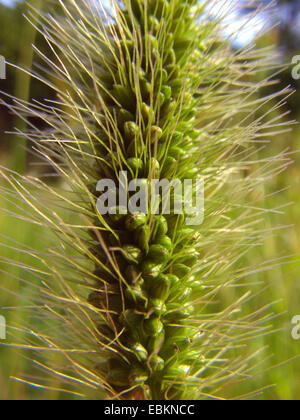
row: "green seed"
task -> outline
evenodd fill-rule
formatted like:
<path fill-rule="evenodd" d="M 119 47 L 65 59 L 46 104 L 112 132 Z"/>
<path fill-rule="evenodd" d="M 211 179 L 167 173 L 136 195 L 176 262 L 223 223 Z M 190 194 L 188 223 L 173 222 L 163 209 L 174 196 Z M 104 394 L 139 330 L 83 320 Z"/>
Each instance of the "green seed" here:
<path fill-rule="evenodd" d="M 202 133 L 200 131 L 196 129 L 193 129 L 189 131 L 189 135 L 192 139 L 196 139 L 200 137 L 198 136 Z"/>
<path fill-rule="evenodd" d="M 134 140 L 138 137 L 140 131 L 139 127 L 136 123 L 132 121 L 129 121 L 124 124 L 124 130 L 125 136 L 128 142 L 130 142 Z"/>
<path fill-rule="evenodd" d="M 182 148 L 176 147 L 171 147 L 169 150 L 169 155 L 175 159 L 177 160 L 182 159 L 185 157 L 186 157 L 186 153 Z"/>
<path fill-rule="evenodd" d="M 146 164 L 146 171 L 148 174 L 150 170 L 155 172 L 159 171 L 160 167 L 160 165 L 158 160 L 154 158 L 151 158 Z"/>
<path fill-rule="evenodd" d="M 161 91 L 158 95 L 158 99 L 157 101 L 160 107 L 164 106 L 163 105 L 166 101 L 166 99 L 163 93 Z"/>
<path fill-rule="evenodd" d="M 140 86 L 142 97 L 145 103 L 146 102 L 149 100 L 149 99 L 151 95 L 152 90 L 152 86 L 145 78 L 141 78 L 143 79 L 140 79 Z"/>
<path fill-rule="evenodd" d="M 150 108 L 147 104 L 143 103 L 141 109 L 142 115 L 145 123 L 147 124 L 149 122 L 150 116 Z"/>
<path fill-rule="evenodd" d="M 182 82 L 180 78 L 176 78 L 178 79 L 172 79 L 169 83 L 172 88 L 173 95 L 176 96 L 181 95 L 183 90 Z"/>
<path fill-rule="evenodd" d="M 132 346 L 132 350 L 135 355 L 140 362 L 145 362 L 148 358 L 148 353 L 146 349 L 140 343 L 136 343 Z"/>
<path fill-rule="evenodd" d="M 188 179 L 194 179 L 199 172 L 199 169 L 197 168 L 193 168 L 191 169 L 186 172 L 185 173 L 185 178 Z"/>
<path fill-rule="evenodd" d="M 189 243 L 192 242 L 195 235 L 195 230 L 190 228 L 183 227 L 180 232 L 180 247 L 181 249 L 184 245 Z"/>
<path fill-rule="evenodd" d="M 171 98 L 172 94 L 172 90 L 170 86 L 165 85 L 163 86 L 162 87 L 162 92 L 164 95 L 166 100 L 169 100 Z"/>
<path fill-rule="evenodd" d="M 162 136 L 163 132 L 161 128 L 157 126 L 152 126 L 150 130 L 150 137 L 151 143 L 155 143 L 155 142 L 159 141 Z"/>
<path fill-rule="evenodd" d="M 142 272 L 145 277 L 145 279 L 148 278 L 154 278 L 158 276 L 161 270 L 161 265 L 159 264 L 153 263 L 153 262 L 149 260 L 144 260 L 140 266 Z"/>
<path fill-rule="evenodd" d="M 143 150 L 144 146 L 142 142 L 140 141 L 133 140 L 128 147 L 127 153 L 128 151 L 128 156 L 133 157 L 140 156 Z"/>
<path fill-rule="evenodd" d="M 132 245 L 124 245 L 121 251 L 123 255 L 126 259 L 127 261 L 132 262 L 136 264 L 138 264 L 142 261 L 143 255 L 142 251 L 138 248 Z"/>
<path fill-rule="evenodd" d="M 193 290 L 191 287 L 187 287 L 183 289 L 181 288 L 175 287 L 172 291 L 171 289 L 170 297 L 170 301 L 174 301 L 174 298 L 178 299 L 176 300 L 184 301 L 190 296 Z"/>
<path fill-rule="evenodd" d="M 156 50 L 158 49 L 158 41 L 156 37 L 152 35 L 148 35 L 148 41 L 153 49 Z"/>
<path fill-rule="evenodd" d="M 149 244 L 150 230 L 149 226 L 146 225 L 136 231 L 135 234 L 135 239 L 138 244 L 139 247 L 147 254 L 149 250 Z"/>
<path fill-rule="evenodd" d="M 164 368 L 165 363 L 163 359 L 159 356 L 156 354 L 155 354 L 151 357 L 150 364 L 151 368 L 155 371 L 162 371 Z"/>
<path fill-rule="evenodd" d="M 153 315 L 158 316 L 158 317 L 166 312 L 166 307 L 164 301 L 160 299 L 150 299 L 149 304 L 149 310 Z"/>
<path fill-rule="evenodd" d="M 148 375 L 142 367 L 141 365 L 137 364 L 133 364 L 133 366 L 130 372 L 129 376 L 129 380 L 131 384 L 135 385 L 144 384 L 148 379 Z"/>
<path fill-rule="evenodd" d="M 119 112 L 119 123 L 122 128 L 126 122 L 129 121 L 133 121 L 134 119 L 134 117 L 132 113 L 127 110 L 122 108 Z"/>
<path fill-rule="evenodd" d="M 142 159 L 133 157 L 134 158 L 129 158 L 127 161 L 127 166 L 128 164 L 129 168 L 133 170 L 133 172 L 138 172 L 142 170 L 144 165 Z"/>
<path fill-rule="evenodd" d="M 181 350 L 181 352 L 185 351 L 190 348 L 192 344 L 192 340 L 187 337 L 181 337 L 176 340 L 176 344 L 180 352 Z"/>
<path fill-rule="evenodd" d="M 149 338 L 148 342 L 147 347 L 149 354 L 158 354 L 160 351 L 164 343 L 165 337 L 165 331 L 163 330 L 158 334 Z"/>
<path fill-rule="evenodd" d="M 182 278 L 186 276 L 190 273 L 191 269 L 191 268 L 183 264 L 174 264 L 172 268 L 172 273 L 177 276 L 177 277 Z"/>
<path fill-rule="evenodd" d="M 167 262 L 169 258 L 169 254 L 168 250 L 161 245 L 160 245 L 153 244 L 152 246 L 151 244 L 149 248 L 148 259 L 150 259 L 153 263 L 158 264 L 163 264 Z"/>
<path fill-rule="evenodd" d="M 155 33 L 159 30 L 160 24 L 159 20 L 155 17 L 150 15 L 149 18 L 149 25 L 154 33 Z"/>
<path fill-rule="evenodd" d="M 156 237 L 154 243 L 162 246 L 169 251 L 172 249 L 173 243 L 172 245 L 172 241 L 167 235 L 163 235 L 163 236 Z"/>
<path fill-rule="evenodd" d="M 152 336 L 156 336 L 160 334 L 163 330 L 164 328 L 163 324 L 158 317 L 154 316 L 149 319 L 146 319 L 144 322 L 144 330 L 147 335 Z"/>
<path fill-rule="evenodd" d="M 171 157 L 169 156 L 165 161 L 165 162 L 162 169 L 162 174 L 163 176 L 173 174 L 175 171 L 178 165 L 178 164 L 177 160 L 173 157 Z"/>
<path fill-rule="evenodd" d="M 180 73 L 180 69 L 179 65 L 169 64 L 165 67 L 165 68 L 169 76 L 172 80 L 174 80 L 178 78 Z"/>
<path fill-rule="evenodd" d="M 174 65 L 176 62 L 176 57 L 175 53 L 173 49 L 170 49 L 168 54 L 165 60 L 165 65 Z"/>
<path fill-rule="evenodd" d="M 141 213 L 135 213 L 133 214 L 128 216 L 125 223 L 126 224 L 126 228 L 130 231 L 134 231 L 146 224 L 147 218 L 145 214 Z"/>
<path fill-rule="evenodd" d="M 143 282 L 143 279 L 141 278 L 141 274 L 137 267 L 134 265 L 129 265 L 126 269 L 125 275 L 129 283 L 134 285 L 139 284 L 140 286 Z"/>
<path fill-rule="evenodd" d="M 187 365 L 178 365 L 175 367 L 174 365 L 173 367 L 168 369 L 168 376 L 170 376 L 174 378 L 182 378 L 188 375 L 189 371 L 190 371 L 191 367 Z"/>
<path fill-rule="evenodd" d="M 160 237 L 167 234 L 168 230 L 168 223 L 165 217 L 161 216 L 155 216 L 155 223 L 153 232 L 153 236 L 154 240 L 158 237 Z"/>
<path fill-rule="evenodd" d="M 186 254 L 178 259 L 178 263 L 179 262 L 187 266 L 192 267 L 198 262 L 200 253 L 194 248 L 191 248 L 187 250 Z"/>
<path fill-rule="evenodd" d="M 180 280 L 176 275 L 172 274 L 167 274 L 166 276 L 168 279 L 170 283 L 170 287 L 172 288 L 177 287 L 180 282 Z"/>
<path fill-rule="evenodd" d="M 148 301 L 147 297 L 145 297 L 141 289 L 142 288 L 133 288 L 131 289 L 126 289 L 125 294 L 125 295 L 128 299 L 130 301 L 135 304 L 137 308 L 143 311 L 146 310 L 146 309 L 148 305 Z"/>
<path fill-rule="evenodd" d="M 198 367 L 200 368 L 205 362 L 205 357 L 198 351 L 200 350 L 190 350 L 189 352 L 185 353 L 185 363 L 191 365 L 192 365 L 197 368 Z"/>
<path fill-rule="evenodd" d="M 184 264 L 189 267 L 193 267 L 199 260 L 199 254 L 200 253 L 196 252 L 192 254 L 191 254 L 186 257 L 182 259 L 183 264 Z"/>
<path fill-rule="evenodd" d="M 136 331 L 139 325 L 141 325 L 142 322 L 144 318 L 143 314 L 138 313 L 136 312 L 132 309 L 127 309 L 120 317 L 120 322 L 125 325 L 127 325 L 134 331 Z"/>
<path fill-rule="evenodd" d="M 167 101 L 164 105 L 162 111 L 165 116 L 166 117 L 174 114 L 178 106 L 178 105 L 177 101 L 172 99 L 171 101 Z"/>
<path fill-rule="evenodd" d="M 132 91 L 127 87 L 121 85 L 115 84 L 114 86 L 113 84 L 113 89 L 112 93 L 115 98 L 122 106 L 123 107 L 127 109 L 129 107 L 127 106 L 134 107 L 135 103 L 134 102 L 134 97 Z"/>
<path fill-rule="evenodd" d="M 187 284 L 194 290 L 192 291 L 198 292 L 203 291 L 204 287 L 204 285 L 202 281 L 198 280 L 199 281 L 194 280 L 195 278 L 193 275 L 191 280 L 190 278 L 188 283 Z"/>
<path fill-rule="evenodd" d="M 170 287 L 170 278 L 166 275 L 161 274 L 153 279 L 151 282 L 147 281 L 146 286 L 147 284 L 147 289 L 150 296 L 154 299 L 159 299 L 164 302 L 167 298 L 169 293 Z"/>
<path fill-rule="evenodd" d="M 188 298 L 191 294 L 192 293 L 192 289 L 190 288 L 186 288 L 183 293 L 181 298 L 183 299 L 183 300 Z"/>
<path fill-rule="evenodd" d="M 174 146 L 178 146 L 182 141 L 183 137 L 183 133 L 179 131 L 175 131 L 172 138 L 172 143 Z"/>
<path fill-rule="evenodd" d="M 189 318 L 191 316 L 192 308 L 192 307 L 181 310 L 173 310 L 169 312 L 167 312 L 164 316 L 164 320 L 167 322 L 175 322 L 179 323 L 179 322 Z"/>

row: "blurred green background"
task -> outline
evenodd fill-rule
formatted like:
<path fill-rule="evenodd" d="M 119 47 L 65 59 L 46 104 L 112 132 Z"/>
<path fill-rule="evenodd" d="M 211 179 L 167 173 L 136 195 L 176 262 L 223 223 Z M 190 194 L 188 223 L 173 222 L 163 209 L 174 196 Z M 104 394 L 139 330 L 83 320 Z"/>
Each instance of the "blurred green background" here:
<path fill-rule="evenodd" d="M 253 343 L 253 349 L 260 345 L 269 348 L 270 360 L 262 364 L 260 372 L 237 390 L 232 388 L 232 392 L 245 393 L 255 389 L 267 388 L 259 398 L 266 399 L 300 399 L 300 341 L 293 340 L 291 335 L 292 327 L 291 320 L 296 315 L 300 315 L 300 267 L 299 263 L 300 245 L 299 241 L 300 227 L 300 157 L 298 151 L 300 147 L 300 126 L 295 125 L 293 131 L 273 137 L 266 150 L 258 153 L 275 154 L 288 147 L 293 154 L 294 164 L 284 173 L 265 186 L 266 193 L 269 197 L 265 205 L 281 210 L 276 214 L 266 216 L 265 224 L 266 228 L 279 225 L 288 227 L 277 231 L 265 241 L 264 246 L 251 251 L 244 263 L 254 265 L 262 261 L 289 256 L 288 262 L 282 265 L 274 263 L 274 268 L 263 273 L 253 275 L 250 280 L 264 282 L 269 288 L 258 298 L 262 306 L 271 302 L 275 302 L 272 308 L 274 315 L 281 315 L 274 319 L 274 329 L 279 331 L 260 339 L 260 343 Z M 39 233 L 39 229 L 21 221 L 14 221 L 1 210 L 0 215 L 0 315 L 7 316 L 7 323 L 14 323 L 14 314 L 18 311 L 8 310 L 23 303 L 22 296 L 25 292 L 26 282 L 20 282 L 20 276 L 25 281 L 30 279 L 29 274 L 17 266 L 7 266 L 7 260 L 12 259 L 26 263 L 26 256 L 19 256 L 13 248 L 14 244 L 8 238 L 34 248 L 39 248 L 39 243 L 46 240 Z M 23 13 L 26 9 L 25 2 L 8 1 L 0 3 L 0 55 L 4 56 L 8 62 L 30 69 L 33 60 L 38 62 L 38 58 L 33 56 L 32 45 L 33 41 L 41 49 L 47 52 L 47 47 L 41 37 L 23 17 Z M 272 24 L 280 20 L 281 24 L 273 27 L 267 34 L 260 37 L 258 41 L 259 46 L 275 44 L 283 63 L 291 63 L 293 56 L 300 54 L 300 5 L 298 0 L 279 1 L 276 13 L 263 12 L 261 18 L 263 23 Z M 32 367 L 24 352 L 21 357 L 18 352 L 4 346 L 0 346 L 0 399 L 56 399 L 67 398 L 54 388 L 59 388 L 59 383 L 53 380 L 46 384 L 55 390 L 45 391 L 10 380 L 11 376 L 21 376 L 26 373 L 30 375 Z M 42 170 L 36 164 L 34 155 L 25 152 L 23 140 L 7 132 L 15 128 L 24 129 L 24 123 L 11 115 L 7 107 L 0 105 L 0 165 L 17 171 L 35 173 Z M 7 80 L 0 80 L 0 90 L 23 99 L 34 98 L 38 100 L 45 98 L 53 98 L 53 92 L 25 74 L 7 66 Z M 292 66 L 281 74 L 278 86 L 264 90 L 261 94 L 266 95 L 277 89 L 291 85 L 296 91 L 283 107 L 291 113 L 284 118 L 299 120 L 300 112 L 300 81 L 292 78 Z M 239 36 L 234 45 L 237 48 L 254 36 L 254 28 L 249 28 Z M 241 12 L 232 16 L 232 26 L 243 19 L 254 10 L 246 6 Z M 0 196 L 0 208 L 10 210 L 9 202 Z M 32 0 L 28 2 L 37 7 L 46 7 L 44 0 Z M 263 361 L 264 355 L 258 356 Z"/>

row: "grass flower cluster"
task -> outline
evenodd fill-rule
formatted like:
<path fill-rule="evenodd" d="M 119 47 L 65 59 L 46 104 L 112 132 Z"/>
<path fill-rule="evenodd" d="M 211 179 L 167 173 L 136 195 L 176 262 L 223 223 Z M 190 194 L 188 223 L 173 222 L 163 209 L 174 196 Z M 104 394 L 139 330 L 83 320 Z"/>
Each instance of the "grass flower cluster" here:
<path fill-rule="evenodd" d="M 256 74 L 277 68 L 272 50 L 249 48 L 236 52 L 221 35 L 222 17 L 209 14 L 217 2 L 189 0 L 130 0 L 114 1 L 109 9 L 95 1 L 69 0 L 58 2 L 55 13 L 32 11 L 31 19 L 43 34 L 53 54 L 53 60 L 38 51 L 45 63 L 44 67 L 32 72 L 32 76 L 51 86 L 57 93 L 57 101 L 30 102 L 15 99 L 11 109 L 28 122 L 29 129 L 23 134 L 31 145 L 31 150 L 51 168 L 56 181 L 52 182 L 30 175 L 24 177 L 1 169 L 6 185 L 2 190 L 13 203 L 12 213 L 38 226 L 46 236 L 52 231 L 52 245 L 44 250 L 23 249 L 34 261 L 23 269 L 32 272 L 34 293 L 28 296 L 28 305 L 41 320 L 38 332 L 28 328 L 23 344 L 14 344 L 32 350 L 34 363 L 48 375 L 60 378 L 64 390 L 82 396 L 95 398 L 146 399 L 192 399 L 220 397 L 227 394 L 222 387 L 249 377 L 256 354 L 244 350 L 255 336 L 269 331 L 271 316 L 258 307 L 256 313 L 244 313 L 243 304 L 253 298 L 247 278 L 253 268 L 245 267 L 244 258 L 248 250 L 261 244 L 266 233 L 261 224 L 266 210 L 263 206 L 262 184 L 283 170 L 289 163 L 288 156 L 280 155 L 258 160 L 257 152 L 274 134 L 284 129 L 278 117 L 272 118 L 272 109 L 263 119 L 254 113 L 276 97 L 259 98 L 258 93 L 263 86 L 273 83 L 273 75 L 263 82 L 257 82 Z M 108 178 L 118 184 L 120 171 L 127 171 L 130 180 L 139 179 L 147 185 L 154 179 L 182 180 L 203 178 L 205 183 L 205 219 L 201 226 L 187 226 L 187 214 L 178 215 L 173 207 L 170 215 L 137 213 L 125 215 L 117 205 L 115 214 L 101 215 L 97 210 L 97 181 Z M 283 101 L 274 106 L 277 110 Z"/>

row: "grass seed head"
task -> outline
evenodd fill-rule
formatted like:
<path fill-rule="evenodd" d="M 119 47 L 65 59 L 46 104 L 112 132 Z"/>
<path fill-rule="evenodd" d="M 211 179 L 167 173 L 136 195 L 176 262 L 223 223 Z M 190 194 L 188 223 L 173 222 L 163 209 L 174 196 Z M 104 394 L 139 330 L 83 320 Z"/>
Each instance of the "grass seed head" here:
<path fill-rule="evenodd" d="M 40 366 L 69 382 L 69 389 L 90 397 L 168 399 L 196 399 L 218 394 L 222 385 L 248 371 L 251 357 L 237 357 L 235 352 L 263 329 L 264 317 L 259 311 L 251 317 L 240 310 L 250 296 L 236 292 L 228 303 L 222 293 L 241 273 L 238 263 L 246 252 L 260 240 L 259 221 L 264 212 L 253 193 L 263 180 L 278 172 L 278 159 L 283 167 L 289 163 L 285 157 L 271 157 L 260 165 L 253 157 L 258 143 L 275 124 L 255 120 L 254 109 L 265 103 L 265 98 L 257 98 L 256 72 L 268 69 L 274 58 L 250 47 L 244 51 L 234 52 L 227 41 L 220 37 L 220 21 L 209 16 L 209 8 L 215 1 L 198 2 L 194 0 L 133 0 L 113 1 L 111 11 L 93 1 L 60 1 L 57 13 L 32 12 L 31 20 L 35 20 L 54 53 L 55 59 L 51 62 L 45 58 L 47 68 L 32 76 L 43 79 L 57 91 L 57 101 L 27 104 L 15 100 L 14 111 L 42 119 L 48 127 L 44 130 L 32 125 L 26 136 L 40 156 L 52 165 L 59 183 L 51 187 L 40 179 L 27 176 L 21 183 L 17 175 L 3 173 L 5 180 L 34 215 L 31 220 L 56 234 L 55 246 L 39 256 L 48 274 L 39 297 L 45 320 L 61 325 L 45 334 L 41 331 L 35 333 L 30 348 L 49 350 L 49 362 Z M 97 209 L 97 182 L 105 177 L 119 184 L 119 172 L 127 169 L 132 179 L 143 177 L 146 183 L 157 177 L 172 180 L 196 179 L 199 175 L 205 178 L 206 198 L 205 220 L 199 228 L 185 226 L 186 214 L 148 215 L 142 212 L 124 215 L 121 207 L 116 207 L 116 214 L 100 215 Z M 52 349 L 61 353 L 67 363 L 57 367 L 51 357 Z"/>

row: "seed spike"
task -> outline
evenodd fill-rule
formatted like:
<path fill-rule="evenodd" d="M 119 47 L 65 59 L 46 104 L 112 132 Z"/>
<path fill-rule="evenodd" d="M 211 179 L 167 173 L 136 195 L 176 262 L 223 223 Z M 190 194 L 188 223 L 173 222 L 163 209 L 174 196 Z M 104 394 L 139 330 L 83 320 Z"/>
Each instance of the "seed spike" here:
<path fill-rule="evenodd" d="M 233 53 L 228 41 L 219 37 L 224 9 L 217 18 L 208 14 L 215 1 L 177 0 L 135 0 L 113 1 L 113 10 L 106 10 L 103 4 L 78 0 L 60 1 L 58 12 L 32 12 L 31 17 L 51 47 L 56 58 L 55 63 L 42 54 L 47 70 L 42 75 L 34 72 L 32 76 L 54 88 L 58 95 L 56 101 L 31 104 L 17 100 L 9 107 L 17 114 L 32 121 L 38 117 L 48 128 L 42 131 L 30 122 L 28 133 L 23 133 L 41 159 L 51 165 L 60 179 L 58 185 L 49 185 L 37 178 L 19 176 L 1 169 L 4 185 L 1 190 L 13 207 L 11 212 L 51 233 L 52 244 L 44 251 L 26 252 L 36 258 L 44 268 L 28 265 L 19 268 L 43 277 L 41 292 L 35 299 L 47 331 L 34 332 L 28 327 L 25 348 L 42 353 L 47 360 L 39 363 L 49 374 L 62 376 L 74 394 L 97 398 L 195 399 L 220 397 L 224 383 L 247 376 L 255 356 L 236 357 L 246 342 L 268 331 L 265 322 L 270 319 L 258 309 L 245 316 L 241 311 L 252 295 L 237 291 L 233 301 L 227 302 L 222 291 L 258 269 L 238 267 L 248 250 L 262 242 L 264 233 L 259 222 L 270 210 L 265 209 L 256 193 L 265 178 L 271 178 L 289 164 L 288 153 L 258 161 L 254 142 L 284 128 L 276 118 L 267 123 L 253 117 L 258 106 L 264 107 L 288 91 L 261 99 L 256 98 L 257 88 L 271 83 L 272 79 L 257 83 L 254 78 L 259 70 L 268 70 L 274 59 L 253 47 Z M 146 186 L 155 177 L 169 181 L 204 178 L 206 187 L 206 214 L 202 226 L 186 226 L 187 214 L 150 214 L 140 211 L 128 215 L 127 208 L 117 202 L 110 206 L 110 214 L 99 214 L 97 183 L 108 178 L 119 188 L 120 172 L 128 170 L 128 181 L 140 178 Z M 61 353 L 63 361 L 61 368 L 53 368 L 52 353 Z M 271 109 L 281 109 L 279 104 Z"/>

